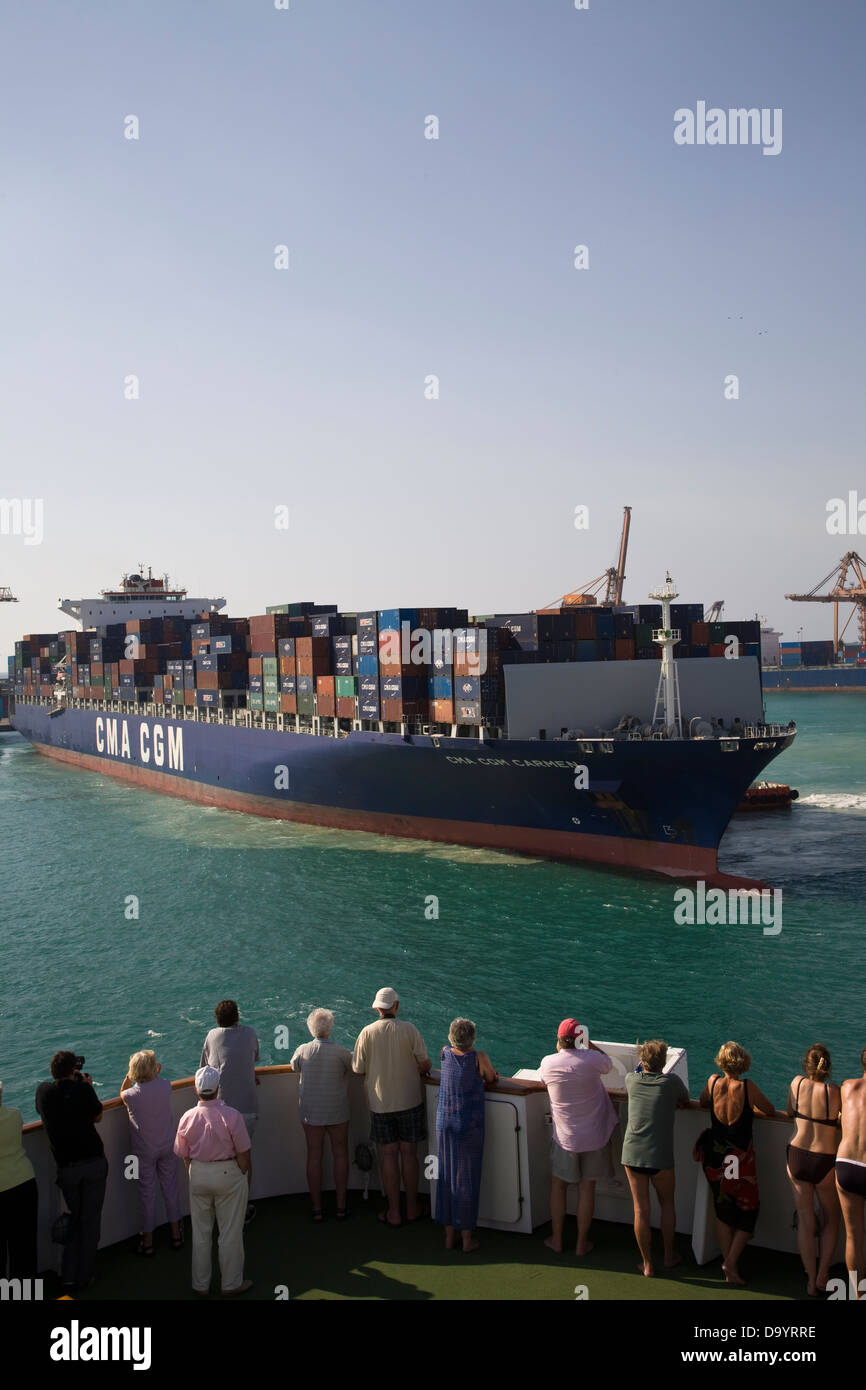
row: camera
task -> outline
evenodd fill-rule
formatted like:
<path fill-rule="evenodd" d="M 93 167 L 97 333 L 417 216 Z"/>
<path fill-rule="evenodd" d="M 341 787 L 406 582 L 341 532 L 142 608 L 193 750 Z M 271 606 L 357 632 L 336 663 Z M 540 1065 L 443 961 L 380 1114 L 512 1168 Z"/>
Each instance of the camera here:
<path fill-rule="evenodd" d="M 85 1065 L 85 1058 L 82 1054 L 75 1057 L 74 1064 L 76 1072 L 82 1073 Z"/>

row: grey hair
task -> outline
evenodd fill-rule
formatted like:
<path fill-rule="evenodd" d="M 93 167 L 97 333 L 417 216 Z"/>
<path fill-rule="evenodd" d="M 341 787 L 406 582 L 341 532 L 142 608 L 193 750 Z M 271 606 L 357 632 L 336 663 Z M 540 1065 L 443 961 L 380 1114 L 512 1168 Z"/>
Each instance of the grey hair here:
<path fill-rule="evenodd" d="M 449 1030 L 449 1040 L 451 1045 L 461 1050 L 469 1050 L 473 1045 L 476 1038 L 476 1026 L 473 1021 L 463 1018 L 457 1018 L 452 1021 Z"/>
<path fill-rule="evenodd" d="M 334 1024 L 334 1015 L 331 1011 L 324 1008 L 316 1008 L 307 1016 L 306 1024 L 309 1032 L 314 1038 L 329 1037 Z"/>

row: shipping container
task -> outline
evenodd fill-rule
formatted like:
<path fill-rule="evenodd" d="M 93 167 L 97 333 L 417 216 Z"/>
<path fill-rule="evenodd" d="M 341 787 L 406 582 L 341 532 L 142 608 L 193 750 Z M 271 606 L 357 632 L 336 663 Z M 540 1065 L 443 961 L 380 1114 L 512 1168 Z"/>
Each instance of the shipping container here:
<path fill-rule="evenodd" d="M 526 613 L 522 614 L 514 614 L 496 615 L 486 626 L 505 629 L 510 635 L 516 646 L 522 651 L 537 650 L 539 641 L 538 630 L 538 619 L 536 613 Z"/>

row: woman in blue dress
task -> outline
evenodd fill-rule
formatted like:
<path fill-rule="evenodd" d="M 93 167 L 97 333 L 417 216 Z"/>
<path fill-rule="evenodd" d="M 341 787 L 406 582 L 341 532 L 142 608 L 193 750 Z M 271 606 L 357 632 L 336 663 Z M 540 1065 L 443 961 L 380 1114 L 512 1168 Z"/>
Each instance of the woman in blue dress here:
<path fill-rule="evenodd" d="M 459 1231 L 464 1254 L 479 1248 L 472 1236 L 478 1214 L 485 1126 L 484 1107 L 485 1085 L 493 1085 L 499 1078 L 487 1055 L 474 1049 L 476 1025 L 468 1019 L 454 1019 L 449 1030 L 449 1047 L 442 1048 L 440 1089 L 437 1114 L 438 1172 L 435 1219 L 446 1231 L 446 1249 L 456 1248 Z"/>

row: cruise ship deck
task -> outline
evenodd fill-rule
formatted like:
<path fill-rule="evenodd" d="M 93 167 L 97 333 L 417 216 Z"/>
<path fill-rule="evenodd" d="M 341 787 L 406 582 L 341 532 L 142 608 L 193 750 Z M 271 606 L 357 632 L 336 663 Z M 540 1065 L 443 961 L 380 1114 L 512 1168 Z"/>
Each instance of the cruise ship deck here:
<path fill-rule="evenodd" d="M 531 1072 L 500 1080 L 486 1095 L 486 1137 L 477 1252 L 446 1251 L 443 1230 L 428 1218 L 392 1230 L 377 1221 L 382 1202 L 377 1167 L 367 1176 L 355 1162 L 350 1166 L 349 1219 L 336 1221 L 329 1163 L 324 1168 L 325 1222 L 313 1224 L 305 1176 L 305 1143 L 298 1115 L 298 1074 L 279 1066 L 259 1068 L 259 1121 L 254 1139 L 252 1197 L 258 1213 L 245 1232 L 245 1274 L 255 1285 L 242 1299 L 495 1300 L 694 1300 L 703 1301 L 794 1300 L 806 1297 L 805 1279 L 797 1253 L 793 1198 L 785 1173 L 785 1149 L 792 1123 L 783 1117 L 756 1120 L 755 1137 L 761 1192 L 761 1213 L 756 1234 L 742 1261 L 745 1288 L 727 1286 L 722 1275 L 709 1190 L 691 1150 L 708 1117 L 697 1106 L 678 1112 L 675 1131 L 678 1248 L 683 1263 L 670 1270 L 663 1268 L 660 1236 L 656 1235 L 657 1277 L 648 1280 L 639 1272 L 630 1193 L 618 1160 L 614 1178 L 597 1184 L 593 1250 L 583 1259 L 575 1256 L 575 1218 L 567 1218 L 563 1254 L 548 1250 L 550 1108 L 546 1090 Z M 171 1251 L 167 1226 L 156 1231 L 153 1259 L 135 1255 L 139 1225 L 137 1184 L 123 1179 L 131 1142 L 125 1109 L 118 1098 L 106 1100 L 100 1130 L 110 1165 L 95 1286 L 75 1296 L 83 1300 L 192 1300 L 190 1227 L 183 1251 Z M 51 1272 L 59 1268 L 60 1247 L 51 1242 L 51 1226 L 61 1208 L 47 1136 L 39 1122 L 25 1126 L 25 1146 L 35 1167 L 40 1191 L 39 1260 L 47 1299 L 61 1292 Z M 350 1078 L 350 1156 L 368 1143 L 369 1119 L 361 1077 Z M 616 1066 L 609 1085 L 614 1103 L 624 1108 L 626 1096 L 615 1086 L 633 1060 L 634 1045 L 604 1043 Z M 191 1078 L 172 1083 L 177 1119 L 196 1100 Z M 435 1134 L 438 1073 L 426 1083 L 428 1134 Z M 671 1047 L 667 1069 L 686 1072 L 686 1053 Z M 181 1201 L 188 1212 L 186 1176 L 181 1167 Z M 215 1249 L 212 1297 L 219 1299 Z M 430 1183 L 422 1181 L 425 1204 L 434 1197 Z"/>
<path fill-rule="evenodd" d="M 630 1226 L 597 1220 L 591 1233 L 596 1247 L 587 1257 L 578 1260 L 573 1249 L 574 1220 L 566 1225 L 572 1248 L 558 1256 L 544 1246 L 549 1223 L 528 1238 L 493 1230 L 478 1231 L 479 1249 L 469 1255 L 445 1250 L 442 1229 L 429 1219 L 395 1230 L 384 1229 L 375 1217 L 383 1202 L 376 1191 L 367 1202 L 358 1192 L 350 1194 L 350 1217 L 342 1223 L 333 1219 L 333 1193 L 325 1209 L 331 1213 L 321 1225 L 311 1223 L 309 1197 L 300 1194 L 256 1202 L 257 1216 L 245 1231 L 245 1274 L 255 1282 L 241 1300 L 345 1300 L 574 1301 L 578 1296 L 606 1300 L 738 1302 L 805 1299 L 805 1283 L 798 1257 L 754 1247 L 742 1259 L 747 1288 L 733 1288 L 724 1283 L 719 1259 L 698 1267 L 685 1237 L 678 1240 L 684 1263 L 672 1270 L 662 1269 L 659 1236 L 657 1277 L 647 1280 L 636 1270 L 637 1251 Z M 171 1251 L 167 1226 L 155 1233 L 153 1259 L 137 1257 L 134 1238 L 99 1251 L 97 1285 L 75 1297 L 84 1302 L 111 1300 L 200 1302 L 190 1288 L 189 1220 L 184 1251 Z M 221 1303 L 215 1250 L 212 1301 Z M 577 1285 L 585 1286 L 585 1294 L 576 1294 Z M 846 1277 L 842 1266 L 833 1273 Z"/>

